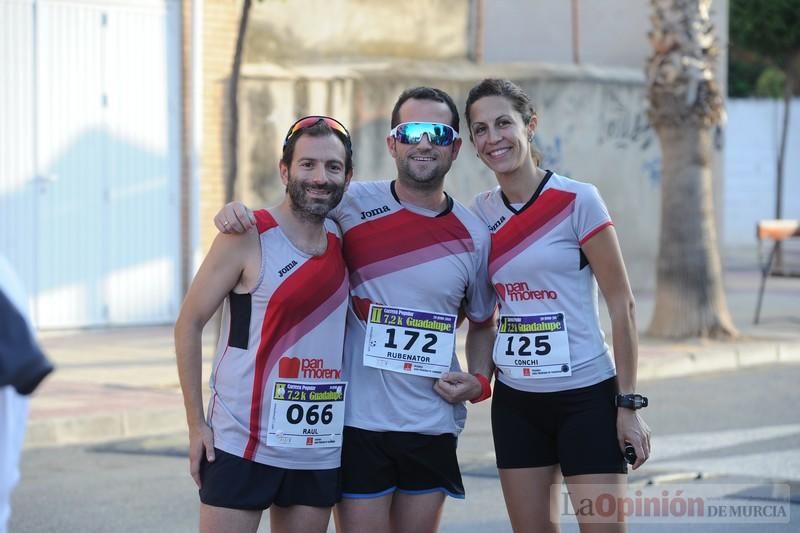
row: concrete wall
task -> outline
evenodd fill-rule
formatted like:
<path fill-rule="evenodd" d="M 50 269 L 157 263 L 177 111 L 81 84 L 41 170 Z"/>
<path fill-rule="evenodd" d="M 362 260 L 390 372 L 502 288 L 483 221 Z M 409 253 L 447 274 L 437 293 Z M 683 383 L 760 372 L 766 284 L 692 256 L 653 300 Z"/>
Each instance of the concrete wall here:
<path fill-rule="evenodd" d="M 651 28 L 650 16 L 652 9 L 650 0 L 484 0 L 484 34 L 483 59 L 488 63 L 525 62 L 571 64 L 576 50 L 580 64 L 627 68 L 643 70 L 651 50 L 648 34 Z M 716 29 L 720 53 L 717 74 L 722 87 L 726 86 L 727 73 L 728 19 L 728 0 L 712 0 L 711 17 Z M 577 33 L 577 51 L 573 45 L 573 27 Z M 577 21 L 573 25 L 573 5 L 576 5 Z"/>
<path fill-rule="evenodd" d="M 730 247 L 752 246 L 755 242 L 755 227 L 758 220 L 774 218 L 775 212 L 777 155 L 779 147 L 783 116 L 783 102 L 778 100 L 758 99 L 733 99 L 728 101 L 728 120 L 724 151 L 726 174 L 724 244 Z M 790 123 L 784 172 L 784 183 L 782 203 L 784 218 L 800 219 L 800 153 L 797 149 L 800 142 L 800 99 L 794 98 L 790 112 Z"/>
<path fill-rule="evenodd" d="M 522 84 L 538 104 L 541 125 L 537 136 L 548 168 L 598 184 L 615 218 L 634 286 L 645 288 L 653 286 L 659 219 L 660 160 L 658 142 L 644 115 L 644 63 L 651 51 L 647 36 L 651 6 L 647 0 L 576 0 L 580 66 L 572 66 L 572 0 L 483 0 L 482 53 L 486 65 L 476 66 L 468 61 L 476 41 L 477 0 L 408 0 L 401 6 L 375 0 L 264 0 L 253 4 L 245 52 L 247 63 L 240 91 L 240 131 L 238 196 L 254 205 L 275 204 L 283 193 L 276 175 L 280 146 L 286 127 L 304 113 L 332 114 L 350 126 L 354 136 L 357 178 L 390 178 L 396 171 L 383 142 L 389 127 L 389 113 L 397 95 L 410 85 L 429 84 L 446 89 L 461 107 L 470 86 L 485 76 L 509 77 Z M 204 248 L 208 245 L 210 219 L 220 200 L 223 129 L 208 133 L 204 163 L 201 222 Z M 475 193 L 494 185 L 492 175 L 480 164 L 470 146 L 465 146 L 448 180 L 448 191 L 465 202 Z M 725 86 L 728 0 L 713 0 L 712 15 L 720 37 L 719 82 Z M 212 5 L 226 6 L 225 34 L 231 35 L 240 0 L 205 0 Z M 722 221 L 721 143 L 714 157 L 717 218 Z M 225 77 L 219 76 L 204 98 L 216 102 L 214 112 L 221 112 Z M 229 57 L 231 41 L 221 40 L 220 57 Z M 223 114 L 212 119 L 224 127 Z"/>
<path fill-rule="evenodd" d="M 354 137 L 356 179 L 387 179 L 396 177 L 395 165 L 385 146 L 391 109 L 402 89 L 421 84 L 435 85 L 449 92 L 462 109 L 469 88 L 485 76 L 507 77 L 520 83 L 536 102 L 539 116 L 538 143 L 545 156 L 544 167 L 599 186 L 616 224 L 634 286 L 646 289 L 654 284 L 653 266 L 656 254 L 660 192 L 660 160 L 658 143 L 644 116 L 644 78 L 638 71 L 520 65 L 480 67 L 467 63 L 408 62 L 327 67 L 316 66 L 287 68 L 274 65 L 249 65 L 245 70 L 240 95 L 242 103 L 239 158 L 241 174 L 236 194 L 251 205 L 273 205 L 284 195 L 276 171 L 284 133 L 297 116 L 308 114 L 330 114 L 345 122 Z M 477 159 L 473 148 L 467 140 L 446 181 L 447 191 L 467 204 L 477 192 L 495 186 L 493 174 Z"/>
<path fill-rule="evenodd" d="M 327 61 L 340 62 L 349 58 L 376 58 L 436 59 L 465 58 L 469 44 L 469 27 L 470 0 L 405 0 L 401 3 L 375 0 L 264 0 L 253 4 L 246 46 L 246 60 L 250 62 L 261 61 L 287 62 L 292 61 Z"/>
<path fill-rule="evenodd" d="M 246 45 L 246 61 L 251 62 L 269 61 L 278 63 L 324 61 L 344 62 L 359 58 L 392 58 L 425 60 L 462 59 L 474 56 L 476 43 L 482 43 L 479 53 L 486 63 L 501 64 L 512 62 L 572 64 L 575 52 L 581 64 L 642 69 L 651 51 L 648 39 L 651 9 L 650 0 L 481 0 L 405 0 L 402 4 L 373 0 L 263 0 L 253 3 Z M 728 20 L 728 0 L 713 0 L 711 15 L 719 38 L 720 56 L 718 78 L 724 86 L 726 80 Z M 480 30 L 476 19 L 481 19 L 481 36 L 475 34 Z"/>

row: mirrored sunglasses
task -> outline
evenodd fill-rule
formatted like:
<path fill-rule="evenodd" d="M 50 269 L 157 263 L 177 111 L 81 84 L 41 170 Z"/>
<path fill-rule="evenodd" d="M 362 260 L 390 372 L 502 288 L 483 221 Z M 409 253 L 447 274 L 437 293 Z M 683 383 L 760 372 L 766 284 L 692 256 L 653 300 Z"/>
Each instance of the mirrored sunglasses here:
<path fill-rule="evenodd" d="M 324 116 L 308 116 L 301 118 L 291 126 L 285 138 L 283 145 L 284 149 L 290 139 L 298 132 L 306 128 L 312 127 L 321 121 L 328 125 L 333 130 L 343 134 L 347 142 L 347 148 L 352 151 L 351 139 L 348 130 L 338 121 L 332 117 Z"/>
<path fill-rule="evenodd" d="M 417 144 L 421 142 L 423 135 L 427 134 L 430 143 L 439 146 L 448 146 L 458 139 L 459 135 L 451 126 L 442 123 L 428 122 L 408 122 L 399 124 L 391 130 L 390 135 L 403 144 Z"/>

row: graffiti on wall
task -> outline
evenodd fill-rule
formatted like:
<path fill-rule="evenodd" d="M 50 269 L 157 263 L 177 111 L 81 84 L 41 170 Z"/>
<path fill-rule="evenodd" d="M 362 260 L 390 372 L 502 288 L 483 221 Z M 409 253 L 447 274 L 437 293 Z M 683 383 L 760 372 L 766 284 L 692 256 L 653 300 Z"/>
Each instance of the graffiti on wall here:
<path fill-rule="evenodd" d="M 660 186 L 662 168 L 661 163 L 661 157 L 656 157 L 645 160 L 642 164 L 642 170 L 644 174 L 648 179 L 651 185 L 656 186 Z"/>
<path fill-rule="evenodd" d="M 569 171 L 564 167 L 563 144 L 562 139 L 560 135 L 555 135 L 552 140 L 544 139 L 541 136 L 537 137 L 536 145 L 541 153 L 542 157 L 540 164 L 542 168 L 554 170 L 562 174 L 569 174 Z"/>
<path fill-rule="evenodd" d="M 606 87 L 602 92 L 599 118 L 598 139 L 598 144 L 603 145 L 609 143 L 618 148 L 622 149 L 633 147 L 643 151 L 648 149 L 654 142 L 654 132 L 645 114 L 644 106 L 630 107 L 631 97 L 625 98 L 617 91 Z"/>

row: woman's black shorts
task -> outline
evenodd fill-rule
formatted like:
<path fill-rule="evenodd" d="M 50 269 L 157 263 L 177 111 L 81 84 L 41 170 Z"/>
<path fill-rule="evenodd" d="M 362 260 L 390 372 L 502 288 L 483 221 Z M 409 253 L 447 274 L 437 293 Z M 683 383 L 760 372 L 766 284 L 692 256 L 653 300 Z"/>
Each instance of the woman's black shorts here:
<path fill-rule="evenodd" d="M 627 465 L 618 444 L 616 426 L 617 409 L 614 402 L 616 392 L 615 377 L 584 388 L 546 393 L 537 393 L 520 391 L 497 381 L 492 400 L 492 425 L 497 467 L 501 469 L 540 467 L 560 464 L 562 474 L 566 476 L 609 473 L 627 473 Z"/>

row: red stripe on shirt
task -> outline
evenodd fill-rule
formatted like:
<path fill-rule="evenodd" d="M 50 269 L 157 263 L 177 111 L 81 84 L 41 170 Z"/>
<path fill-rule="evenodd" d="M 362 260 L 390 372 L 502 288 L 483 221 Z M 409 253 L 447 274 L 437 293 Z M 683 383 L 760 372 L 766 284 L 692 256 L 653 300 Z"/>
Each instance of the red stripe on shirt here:
<path fill-rule="evenodd" d="M 613 226 L 613 221 L 607 221 L 591 231 L 582 239 L 578 242 L 582 246 L 590 239 L 595 235 L 607 227 Z"/>
<path fill-rule="evenodd" d="M 554 189 L 546 189 L 533 204 L 521 213 L 513 217 L 496 232 L 492 236 L 492 244 L 489 262 L 491 263 L 514 247 L 531 234 L 545 225 L 551 220 L 570 207 L 576 197 L 575 193 Z"/>
<path fill-rule="evenodd" d="M 272 228 L 278 226 L 277 222 L 271 214 L 266 209 L 262 209 L 253 212 L 256 219 L 256 226 L 258 230 L 259 234 L 263 233 Z"/>
<path fill-rule="evenodd" d="M 469 232 L 453 212 L 441 217 L 429 218 L 404 209 L 395 213 L 357 225 L 344 234 L 344 254 L 350 273 L 355 273 L 363 267 L 435 245 L 463 241 L 472 242 Z"/>
<path fill-rule="evenodd" d="M 261 331 L 261 340 L 256 354 L 255 373 L 252 395 L 250 418 L 250 433 L 244 456 L 245 459 L 252 460 L 260 441 L 260 434 L 264 391 L 269 375 L 269 371 L 282 354 L 274 349 L 280 342 L 284 335 L 289 332 L 321 306 L 341 288 L 346 276 L 345 265 L 340 254 L 340 247 L 336 236 L 328 232 L 328 247 L 326 253 L 322 256 L 309 259 L 293 272 L 275 291 L 270 298 L 263 321 Z M 346 291 L 342 296 L 343 301 L 346 297 Z"/>

